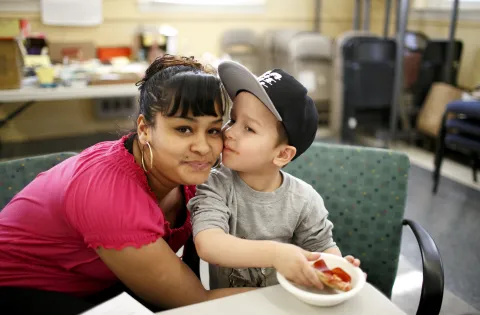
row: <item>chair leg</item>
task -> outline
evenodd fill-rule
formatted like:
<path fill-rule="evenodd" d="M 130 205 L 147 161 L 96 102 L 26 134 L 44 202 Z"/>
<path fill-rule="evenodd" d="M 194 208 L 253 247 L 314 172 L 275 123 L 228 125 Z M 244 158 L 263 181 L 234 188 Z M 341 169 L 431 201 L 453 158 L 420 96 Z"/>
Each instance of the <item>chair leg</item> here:
<path fill-rule="evenodd" d="M 444 143 L 443 141 L 439 144 L 440 148 L 437 151 L 435 158 L 435 168 L 433 176 L 434 183 L 433 188 L 433 193 L 436 194 L 438 190 L 438 187 L 440 179 L 440 171 L 444 153 Z"/>
<path fill-rule="evenodd" d="M 473 180 L 476 184 L 477 180 L 477 176 L 478 164 L 479 164 L 478 160 L 478 156 L 475 152 L 473 155 L 472 153 L 472 161 L 471 161 L 473 176 Z"/>
<path fill-rule="evenodd" d="M 446 133 L 446 129 L 445 125 L 446 119 L 446 113 L 445 113 L 442 120 L 442 126 L 439 134 L 437 140 L 437 145 L 434 165 L 435 167 L 433 178 L 434 182 L 433 187 L 433 193 L 436 194 L 438 190 L 438 186 L 440 178 L 440 171 L 443 158 L 445 149 L 445 141 L 444 141 Z"/>

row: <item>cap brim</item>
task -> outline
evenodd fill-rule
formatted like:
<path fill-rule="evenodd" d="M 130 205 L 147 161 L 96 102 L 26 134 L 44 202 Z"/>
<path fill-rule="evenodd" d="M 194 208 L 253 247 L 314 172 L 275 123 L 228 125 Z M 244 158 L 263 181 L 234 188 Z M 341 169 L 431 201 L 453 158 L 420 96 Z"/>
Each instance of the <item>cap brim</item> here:
<path fill-rule="evenodd" d="M 231 99 L 234 100 L 239 91 L 245 90 L 251 93 L 264 103 L 269 110 L 273 113 L 277 120 L 282 121 L 282 118 L 276 109 L 268 95 L 263 87 L 259 82 L 254 74 L 248 70 L 245 66 L 233 61 L 225 61 L 219 64 L 218 71 L 220 78 L 228 93 Z"/>

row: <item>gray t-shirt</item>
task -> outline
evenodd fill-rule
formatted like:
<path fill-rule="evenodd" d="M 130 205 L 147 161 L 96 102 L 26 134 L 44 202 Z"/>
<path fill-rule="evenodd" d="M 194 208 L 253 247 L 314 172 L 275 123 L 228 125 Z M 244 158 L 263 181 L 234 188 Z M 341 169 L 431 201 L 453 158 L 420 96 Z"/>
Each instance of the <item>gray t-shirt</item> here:
<path fill-rule="evenodd" d="M 206 183 L 198 186 L 196 196 L 189 201 L 188 208 L 192 213 L 193 233 L 194 237 L 203 230 L 214 228 L 220 228 L 229 234 L 240 238 L 252 240 L 271 240 L 286 243 L 295 244 L 306 250 L 321 252 L 336 245 L 332 238 L 332 231 L 333 225 L 327 218 L 328 214 L 321 196 L 307 183 L 282 171 L 283 180 L 281 186 L 273 192 L 258 192 L 249 187 L 236 172 L 222 166 L 221 168 L 212 171 Z M 262 287 L 277 284 L 274 268 L 257 268 L 239 269 L 225 268 L 210 264 L 210 288 L 243 287 Z"/>

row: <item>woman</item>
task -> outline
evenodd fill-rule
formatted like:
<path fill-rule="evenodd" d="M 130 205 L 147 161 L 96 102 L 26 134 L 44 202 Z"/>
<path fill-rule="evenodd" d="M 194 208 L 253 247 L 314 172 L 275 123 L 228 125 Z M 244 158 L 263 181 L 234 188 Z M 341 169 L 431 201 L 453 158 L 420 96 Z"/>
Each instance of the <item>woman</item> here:
<path fill-rule="evenodd" d="M 175 254 L 191 238 L 191 221 L 185 205 L 195 193 L 195 186 L 205 181 L 220 155 L 223 145 L 221 134 L 222 118 L 226 101 L 220 81 L 214 73 L 191 58 L 167 56 L 157 60 L 148 68 L 144 79 L 139 82 L 140 106 L 135 132 L 116 141 L 99 143 L 41 174 L 18 194 L 0 213 L 0 308 L 21 314 L 77 314 L 122 291 L 115 285 L 120 281 L 137 297 L 160 308 L 178 307 L 236 293 L 243 290 L 205 290 L 196 276 Z"/>

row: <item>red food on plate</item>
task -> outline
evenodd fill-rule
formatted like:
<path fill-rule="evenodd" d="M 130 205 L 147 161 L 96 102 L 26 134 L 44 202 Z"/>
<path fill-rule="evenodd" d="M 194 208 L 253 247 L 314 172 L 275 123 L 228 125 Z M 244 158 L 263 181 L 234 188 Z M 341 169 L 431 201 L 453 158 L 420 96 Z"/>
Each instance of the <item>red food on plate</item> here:
<path fill-rule="evenodd" d="M 332 288 L 347 292 L 352 289 L 351 276 L 341 268 L 338 267 L 330 270 L 323 259 L 319 259 L 321 260 L 316 261 L 313 265 L 320 280 L 326 285 Z"/>

